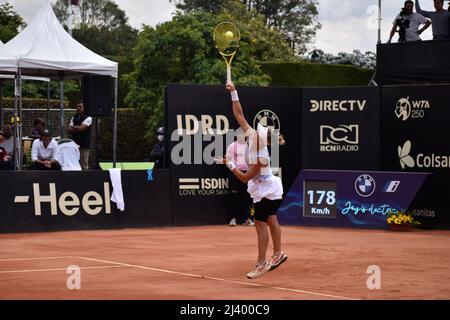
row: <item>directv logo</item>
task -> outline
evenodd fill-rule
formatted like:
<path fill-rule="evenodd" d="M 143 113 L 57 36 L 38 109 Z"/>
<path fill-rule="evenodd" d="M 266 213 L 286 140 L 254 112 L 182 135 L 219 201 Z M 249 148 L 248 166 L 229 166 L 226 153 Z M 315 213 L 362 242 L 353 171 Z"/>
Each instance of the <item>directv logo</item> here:
<path fill-rule="evenodd" d="M 384 187 L 383 190 L 383 192 L 390 193 L 395 193 L 398 188 L 400 184 L 400 181 L 388 181 Z"/>

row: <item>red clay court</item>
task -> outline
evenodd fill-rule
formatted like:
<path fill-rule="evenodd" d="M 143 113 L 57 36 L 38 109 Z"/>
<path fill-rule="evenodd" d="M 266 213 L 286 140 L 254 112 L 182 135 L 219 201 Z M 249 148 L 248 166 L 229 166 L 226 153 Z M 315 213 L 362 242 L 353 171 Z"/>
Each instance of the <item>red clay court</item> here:
<path fill-rule="evenodd" d="M 450 231 L 417 231 L 404 233 L 378 230 L 361 230 L 283 226 L 284 249 L 289 256 L 288 261 L 277 269 L 255 280 L 249 280 L 244 276 L 251 268 L 256 258 L 256 236 L 253 227 L 204 226 L 194 227 L 160 228 L 15 234 L 0 234 L 0 299 L 127 299 L 170 300 L 245 300 L 390 299 L 450 299 Z M 68 278 L 67 267 L 74 265 L 81 267 L 81 290 L 68 290 L 66 284 Z M 381 273 L 381 289 L 368 290 L 366 283 L 368 278 L 367 268 L 372 265 L 380 266 Z"/>

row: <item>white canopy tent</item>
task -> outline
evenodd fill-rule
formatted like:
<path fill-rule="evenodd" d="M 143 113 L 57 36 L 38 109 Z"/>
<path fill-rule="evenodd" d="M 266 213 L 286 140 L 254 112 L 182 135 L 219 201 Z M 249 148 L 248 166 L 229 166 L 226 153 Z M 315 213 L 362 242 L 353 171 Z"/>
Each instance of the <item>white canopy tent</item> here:
<path fill-rule="evenodd" d="M 117 99 L 118 77 L 118 63 L 104 58 L 88 49 L 75 40 L 67 33 L 59 22 L 54 13 L 49 0 L 47 0 L 30 24 L 14 38 L 0 47 L 0 71 L 17 73 L 16 93 L 19 97 L 19 114 L 22 108 L 21 97 L 21 85 L 22 71 L 28 75 L 39 76 L 60 80 L 61 138 L 64 134 L 63 91 L 64 79 L 78 78 L 87 74 L 107 75 L 115 78 L 113 153 L 113 162 L 116 163 L 117 127 Z"/>

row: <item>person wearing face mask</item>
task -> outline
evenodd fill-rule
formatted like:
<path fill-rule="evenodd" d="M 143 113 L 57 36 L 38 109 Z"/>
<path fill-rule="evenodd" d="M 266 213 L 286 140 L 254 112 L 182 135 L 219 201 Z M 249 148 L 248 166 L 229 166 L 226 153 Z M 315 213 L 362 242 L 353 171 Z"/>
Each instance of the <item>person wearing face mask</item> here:
<path fill-rule="evenodd" d="M 250 216 L 250 209 L 251 199 L 247 191 L 247 186 L 240 181 L 230 170 L 229 172 L 229 182 L 231 194 L 229 200 L 229 226 L 235 226 L 238 224 L 253 226 L 254 223 Z M 244 132 L 242 128 L 238 128 L 236 131 L 236 140 L 228 146 L 226 153 L 226 157 L 228 161 L 234 161 L 241 172 L 245 173 L 248 169 L 247 158 L 247 153 L 248 153 L 246 140 Z"/>
<path fill-rule="evenodd" d="M 164 166 L 164 154 L 165 150 L 164 141 L 164 131 L 165 131 L 164 127 L 161 127 L 157 129 L 157 136 L 158 142 L 153 149 L 150 155 L 150 161 L 155 163 L 154 168 L 156 169 L 163 168 Z"/>

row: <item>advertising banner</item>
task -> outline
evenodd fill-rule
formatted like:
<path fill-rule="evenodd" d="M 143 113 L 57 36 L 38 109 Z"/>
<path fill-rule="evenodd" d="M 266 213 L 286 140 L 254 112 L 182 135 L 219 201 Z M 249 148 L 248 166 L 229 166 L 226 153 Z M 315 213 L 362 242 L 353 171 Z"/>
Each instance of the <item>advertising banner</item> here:
<path fill-rule="evenodd" d="M 346 227 L 377 228 L 382 229 L 387 228 L 386 216 L 389 212 L 406 211 L 428 174 L 419 173 L 384 172 L 366 171 L 336 171 L 314 170 L 302 170 L 298 175 L 294 183 L 285 198 L 278 212 L 279 223 L 290 225 L 308 225 Z"/>
<path fill-rule="evenodd" d="M 171 169 L 174 218 L 175 225 L 185 225 L 202 223 L 226 223 L 229 197 L 227 168 L 214 162 L 215 157 L 224 156 L 227 146 L 234 141 L 234 130 L 238 129 L 238 124 L 233 115 L 231 98 L 224 86 L 188 85 L 168 85 L 166 93 L 166 115 L 168 138 L 167 158 Z M 300 89 L 264 87 L 237 87 L 245 118 L 254 129 L 259 123 L 266 127 L 278 130 L 283 134 L 287 142 L 285 146 L 279 148 L 277 156 L 271 149 L 273 173 L 282 177 L 284 188 L 288 190 L 300 168 L 301 132 Z"/>
<path fill-rule="evenodd" d="M 316 169 L 379 170 L 379 111 L 380 105 L 379 88 L 356 87 L 352 88 L 303 88 L 302 110 L 303 114 L 302 129 L 302 167 L 306 169 Z"/>
<path fill-rule="evenodd" d="M 450 177 L 450 145 L 448 119 L 450 118 L 450 111 L 448 97 L 449 85 L 434 86 L 390 86 L 382 88 L 381 131 L 381 138 L 382 156 L 381 160 L 382 170 L 390 170 L 406 172 L 427 172 L 434 173 L 427 180 L 417 199 L 411 206 L 411 211 L 419 217 L 425 227 L 441 227 L 450 228 L 450 213 L 448 209 L 448 199 L 450 199 L 450 188 L 446 187 Z"/>
<path fill-rule="evenodd" d="M 25 171 L 0 172 L 0 181 L 11 181 L 9 185 L 4 184 L 0 193 L 0 202 L 2 206 L 0 213 L 0 232 L 19 232 L 65 230 L 130 227 L 137 226 L 159 226 L 172 224 L 172 211 L 170 199 L 170 186 L 169 173 L 166 169 L 153 172 L 152 181 L 148 181 L 147 171 L 121 171 L 122 187 L 125 206 L 124 211 L 118 210 L 116 203 L 112 202 L 111 198 L 113 190 L 108 171 L 61 172 Z"/>

